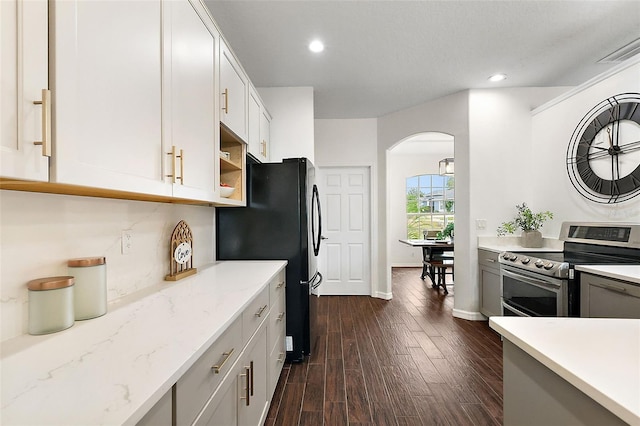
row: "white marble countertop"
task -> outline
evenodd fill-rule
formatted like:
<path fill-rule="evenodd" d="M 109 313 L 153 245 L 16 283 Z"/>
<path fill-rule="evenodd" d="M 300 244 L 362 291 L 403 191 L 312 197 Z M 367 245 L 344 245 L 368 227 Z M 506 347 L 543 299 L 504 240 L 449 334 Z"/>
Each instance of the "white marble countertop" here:
<path fill-rule="evenodd" d="M 544 237 L 543 240 L 543 247 L 537 248 L 523 247 L 520 243 L 520 237 L 514 236 L 491 237 L 489 236 L 478 236 L 478 249 L 482 249 L 497 252 L 509 251 L 514 252 L 559 252 L 563 251 L 564 245 L 564 241 L 556 239 Z"/>
<path fill-rule="evenodd" d="M 168 282 L 157 291 L 109 310 L 105 316 L 85 321 L 77 321 L 73 327 L 58 333 L 42 336 L 25 336 L 3 343 L 1 366 L 1 423 L 5 425 L 41 425 L 62 424 L 66 425 L 135 424 L 170 388 L 286 264 L 282 261 L 230 261 L 199 268 L 197 274 L 174 283 Z"/>
<path fill-rule="evenodd" d="M 626 281 L 640 285 L 640 265 L 577 265 L 575 269 L 580 271 L 615 279 Z"/>
<path fill-rule="evenodd" d="M 640 320 L 632 319 L 560 318 L 496 317 L 489 318 L 489 325 L 504 337 L 618 417 L 630 424 L 636 425 L 640 424 Z"/>

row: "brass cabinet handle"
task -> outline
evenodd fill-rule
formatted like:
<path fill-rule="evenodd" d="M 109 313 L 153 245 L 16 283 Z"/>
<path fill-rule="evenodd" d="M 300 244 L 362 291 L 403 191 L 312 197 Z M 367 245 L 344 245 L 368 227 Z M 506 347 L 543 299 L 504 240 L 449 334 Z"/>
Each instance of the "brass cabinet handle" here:
<path fill-rule="evenodd" d="M 183 181 L 183 158 L 184 154 L 182 148 L 180 151 L 180 155 L 176 155 L 176 149 L 175 145 L 172 145 L 172 151 L 166 154 L 172 156 L 172 173 L 165 176 L 172 178 L 172 183 L 176 183 L 176 180 L 180 180 L 182 185 Z M 181 175 L 182 176 L 178 177 L 176 171 L 176 158 L 180 158 Z"/>
<path fill-rule="evenodd" d="M 246 381 L 245 382 L 245 395 L 244 397 L 240 397 L 240 399 L 245 399 L 246 402 L 245 405 L 248 406 L 250 405 L 250 366 L 245 366 L 245 374 L 240 374 L 240 377 L 245 377 Z"/>
<path fill-rule="evenodd" d="M 229 113 L 228 104 L 228 90 L 226 87 L 223 93 L 222 93 L 225 99 L 223 108 L 221 109 L 227 114 Z"/>
<path fill-rule="evenodd" d="M 283 281 L 279 283 L 278 284 L 276 287 L 278 289 L 282 288 L 285 284 L 285 282 Z"/>
<path fill-rule="evenodd" d="M 236 348 L 232 348 L 232 349 L 228 351 L 223 353 L 222 356 L 223 357 L 219 363 L 211 367 L 215 374 L 219 374 L 221 370 L 224 366 L 227 361 L 229 360 L 235 349 Z"/>
<path fill-rule="evenodd" d="M 285 356 L 285 352 L 280 352 L 279 356 L 277 360 L 278 363 L 279 361 L 279 363 L 284 361 L 286 354 Z"/>
<path fill-rule="evenodd" d="M 51 157 L 51 103 L 50 90 L 46 89 L 42 89 L 42 100 L 38 101 L 33 101 L 33 104 L 38 105 L 42 105 L 42 141 L 34 141 L 34 145 L 42 145 L 42 156 Z"/>
<path fill-rule="evenodd" d="M 255 313 L 256 318 L 257 317 L 261 317 L 265 310 L 267 309 L 268 305 L 265 305 L 261 307 L 259 311 Z"/>
<path fill-rule="evenodd" d="M 177 158 L 180 158 L 180 177 L 176 179 L 179 179 L 182 186 L 184 183 L 183 175 L 184 171 L 184 154 L 182 149 L 181 148 L 179 157 Z"/>
<path fill-rule="evenodd" d="M 285 314 L 285 312 L 281 312 L 278 316 L 276 320 L 277 321 L 281 321 L 283 318 Z"/>

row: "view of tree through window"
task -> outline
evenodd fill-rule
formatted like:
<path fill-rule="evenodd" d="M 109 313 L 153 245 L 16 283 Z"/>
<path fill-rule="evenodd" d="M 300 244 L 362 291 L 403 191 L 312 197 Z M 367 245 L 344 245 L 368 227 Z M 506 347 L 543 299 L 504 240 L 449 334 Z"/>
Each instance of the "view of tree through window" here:
<path fill-rule="evenodd" d="M 455 179 L 451 176 L 429 175 L 412 176 L 406 179 L 407 239 L 422 239 L 425 231 L 442 231 L 447 224 L 454 221 L 455 206 L 454 195 Z"/>

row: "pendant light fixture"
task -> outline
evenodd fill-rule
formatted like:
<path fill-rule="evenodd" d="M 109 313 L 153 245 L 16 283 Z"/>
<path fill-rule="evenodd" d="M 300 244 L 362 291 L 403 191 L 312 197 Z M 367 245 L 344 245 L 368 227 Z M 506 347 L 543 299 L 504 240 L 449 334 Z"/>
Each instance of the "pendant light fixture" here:
<path fill-rule="evenodd" d="M 439 161 L 439 175 L 446 176 L 453 176 L 454 174 L 454 159 L 452 158 L 446 158 Z"/>

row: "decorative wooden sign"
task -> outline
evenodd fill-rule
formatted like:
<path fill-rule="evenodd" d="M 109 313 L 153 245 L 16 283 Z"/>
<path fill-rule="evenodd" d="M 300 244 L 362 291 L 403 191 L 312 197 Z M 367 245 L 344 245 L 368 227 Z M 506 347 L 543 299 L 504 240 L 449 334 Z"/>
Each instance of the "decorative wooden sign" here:
<path fill-rule="evenodd" d="M 175 281 L 197 273 L 197 269 L 192 267 L 193 243 L 193 238 L 191 230 L 186 222 L 182 220 L 176 226 L 171 237 L 169 252 L 170 258 L 171 271 L 164 279 L 168 281 Z"/>

